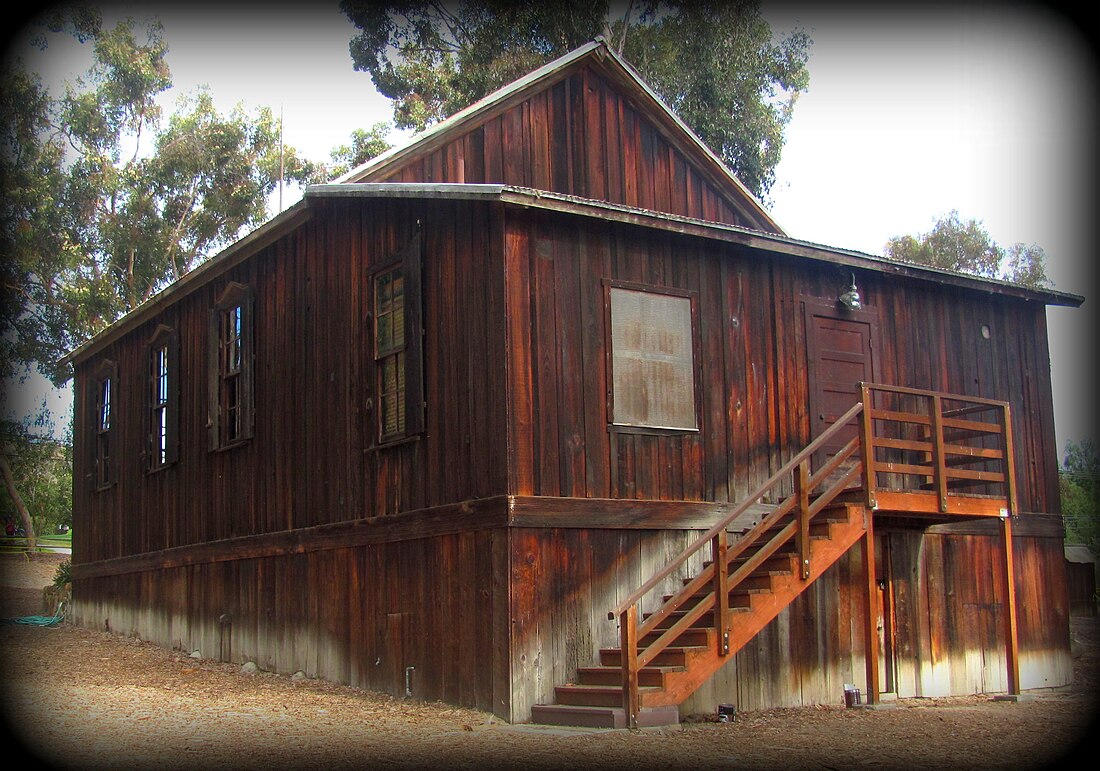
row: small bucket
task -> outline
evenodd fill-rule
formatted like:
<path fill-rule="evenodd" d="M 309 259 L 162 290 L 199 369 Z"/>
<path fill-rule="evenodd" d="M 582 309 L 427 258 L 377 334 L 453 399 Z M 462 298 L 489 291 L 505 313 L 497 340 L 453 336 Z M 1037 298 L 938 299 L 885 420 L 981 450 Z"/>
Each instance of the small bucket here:
<path fill-rule="evenodd" d="M 846 687 L 844 693 L 845 706 L 850 708 L 861 704 L 861 693 L 859 689 L 854 687 L 850 688 Z"/>
<path fill-rule="evenodd" d="M 736 716 L 736 707 L 732 704 L 719 704 L 717 708 L 718 722 L 729 722 Z"/>

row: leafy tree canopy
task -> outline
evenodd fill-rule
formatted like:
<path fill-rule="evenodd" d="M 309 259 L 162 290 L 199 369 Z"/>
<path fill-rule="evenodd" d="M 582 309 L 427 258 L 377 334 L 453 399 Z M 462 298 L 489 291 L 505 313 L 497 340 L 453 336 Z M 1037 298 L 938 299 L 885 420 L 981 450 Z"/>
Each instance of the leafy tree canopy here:
<path fill-rule="evenodd" d="M 777 40 L 756 1 L 692 0 L 681 2 L 646 0 L 619 2 L 572 0 L 550 3 L 517 3 L 506 0 L 405 0 L 398 2 L 343 0 L 340 7 L 360 31 L 349 44 L 355 69 L 369 72 L 378 91 L 394 101 L 394 122 L 400 128 L 423 129 L 549 61 L 603 34 L 667 103 L 758 197 L 764 198 L 774 183 L 786 130 L 797 96 L 808 87 L 807 53 L 811 40 L 801 28 Z"/>
<path fill-rule="evenodd" d="M 314 183 L 319 184 L 328 182 L 345 174 L 381 154 L 389 150 L 392 146 L 388 139 L 391 125 L 387 120 L 375 124 L 369 129 L 353 129 L 349 144 L 337 146 L 330 152 L 331 164 L 316 164 L 310 180 Z"/>
<path fill-rule="evenodd" d="M 1046 254 L 1040 246 L 1018 243 L 1006 248 L 1001 246 L 994 241 L 981 222 L 975 219 L 963 220 L 956 210 L 938 219 L 931 231 L 916 236 L 908 235 L 891 238 L 886 244 L 885 255 L 897 259 L 992 278 L 999 278 L 1033 288 L 1041 288 L 1051 285 L 1045 273 Z"/>
<path fill-rule="evenodd" d="M 1100 457 L 1094 444 L 1087 439 L 1079 443 L 1069 442 L 1066 446 L 1066 453 L 1059 479 L 1067 542 L 1086 544 L 1094 554 L 1100 555 Z"/>
<path fill-rule="evenodd" d="M 156 21 L 139 31 L 129 18 L 107 29 L 97 13 L 84 7 L 51 13 L 27 27 L 34 45 L 44 49 L 53 34 L 68 34 L 91 46 L 92 66 L 84 75 L 55 95 L 11 48 L 0 69 L 0 177 L 5 193 L 0 213 L 0 249 L 3 255 L 1 314 L 6 375 L 31 362 L 58 384 L 70 377 L 55 364 L 59 358 L 187 272 L 217 250 L 267 218 L 266 199 L 281 179 L 305 181 L 313 165 L 297 158 L 293 148 L 280 150 L 279 123 L 268 108 L 248 116 L 240 106 L 227 115 L 218 114 L 208 93 L 203 90 L 182 99 L 177 109 L 166 121 L 155 99 L 172 85 L 161 26 Z"/>
<path fill-rule="evenodd" d="M 59 526 L 72 523 L 72 447 L 70 443 L 36 435 L 25 426 L 11 421 L 3 421 L 0 425 L 0 456 L 9 464 L 12 477 L 19 489 L 14 495 L 7 485 L 3 485 L 4 492 L 0 493 L 0 513 L 5 524 L 10 521 L 18 526 L 23 523 L 15 496 L 19 496 L 20 501 L 29 513 L 34 533 L 44 535 L 56 532 Z"/>

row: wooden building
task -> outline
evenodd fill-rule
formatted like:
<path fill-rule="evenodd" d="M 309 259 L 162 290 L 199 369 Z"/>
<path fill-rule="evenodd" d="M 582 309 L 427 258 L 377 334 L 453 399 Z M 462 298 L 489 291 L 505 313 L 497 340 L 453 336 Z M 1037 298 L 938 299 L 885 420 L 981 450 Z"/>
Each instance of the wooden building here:
<path fill-rule="evenodd" d="M 1046 305 L 1080 305 L 1082 298 L 917 266 L 792 239 L 616 54 L 597 41 L 553 62 L 332 184 L 309 187 L 302 201 L 200 267 L 67 357 L 75 366 L 74 620 L 210 657 L 488 710 L 508 719 L 620 725 L 664 721 L 726 703 L 748 708 L 842 702 L 845 682 L 859 686 L 865 698 L 1008 692 L 1066 684 L 1070 677 L 1068 614 L 1045 314 Z"/>

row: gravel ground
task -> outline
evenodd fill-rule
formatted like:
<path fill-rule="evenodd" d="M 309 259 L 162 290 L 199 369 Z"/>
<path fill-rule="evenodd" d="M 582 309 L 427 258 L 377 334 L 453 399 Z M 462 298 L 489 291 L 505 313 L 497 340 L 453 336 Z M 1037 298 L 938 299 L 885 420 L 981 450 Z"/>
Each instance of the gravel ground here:
<path fill-rule="evenodd" d="M 887 709 L 802 708 L 740 713 L 730 723 L 689 722 L 678 728 L 636 732 L 509 725 L 486 713 L 439 704 L 411 701 L 314 680 L 298 680 L 268 673 L 244 674 L 239 666 L 197 659 L 144 642 L 66 625 L 48 628 L 8 624 L 0 625 L 0 641 L 6 662 L 1 693 L 9 759 L 21 752 L 39 768 L 188 768 L 217 766 L 233 769 L 312 768 L 682 768 L 833 769 L 870 768 L 1047 768 L 1066 762 L 1091 732 L 1096 705 L 1100 624 L 1092 618 L 1073 620 L 1075 680 L 1071 687 L 1034 693 L 1031 700 L 1014 703 L 983 697 L 901 700 Z M 6 618 L 41 614 L 41 587 L 50 583 L 61 557 L 0 555 L 0 615 Z"/>

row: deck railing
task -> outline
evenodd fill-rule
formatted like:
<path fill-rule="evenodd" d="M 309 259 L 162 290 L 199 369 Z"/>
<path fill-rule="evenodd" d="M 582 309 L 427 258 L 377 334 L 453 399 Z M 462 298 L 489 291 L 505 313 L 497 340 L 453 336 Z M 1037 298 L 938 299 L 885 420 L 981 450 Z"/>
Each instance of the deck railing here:
<path fill-rule="evenodd" d="M 861 384 L 860 389 L 864 412 L 861 424 L 862 440 L 867 446 L 863 483 L 870 508 L 890 509 L 903 508 L 925 513 L 956 514 L 978 513 L 984 505 L 978 498 L 1004 500 L 1003 515 L 1014 514 L 1017 508 L 1010 408 L 1007 402 L 981 398 L 876 384 Z M 924 506 L 913 493 L 924 493 L 929 500 Z"/>
<path fill-rule="evenodd" d="M 639 672 L 705 614 L 712 611 L 719 655 L 729 655 L 730 594 L 749 575 L 793 538 L 802 580 L 810 578 L 810 520 L 842 494 L 861 488 L 867 507 L 926 506 L 922 501 L 933 500 L 936 510 L 921 513 L 976 513 L 978 509 L 954 504 L 959 487 L 980 486 L 987 497 L 1004 504 L 996 510 L 1002 517 L 1016 510 L 1009 404 L 986 399 L 875 384 L 859 384 L 860 400 L 724 517 L 607 614 L 610 620 L 618 619 L 622 657 L 623 703 L 630 726 L 635 724 L 640 709 Z M 694 558 L 703 559 L 709 546 L 709 562 L 684 587 L 659 603 L 650 615 L 643 618 L 642 601 Z M 742 515 L 780 489 L 794 491 L 748 532 L 730 544 L 727 528 Z M 821 453 L 847 439 L 838 451 L 824 459 Z M 731 574 L 729 566 L 741 562 Z M 675 623 L 665 623 L 678 613 Z"/>

